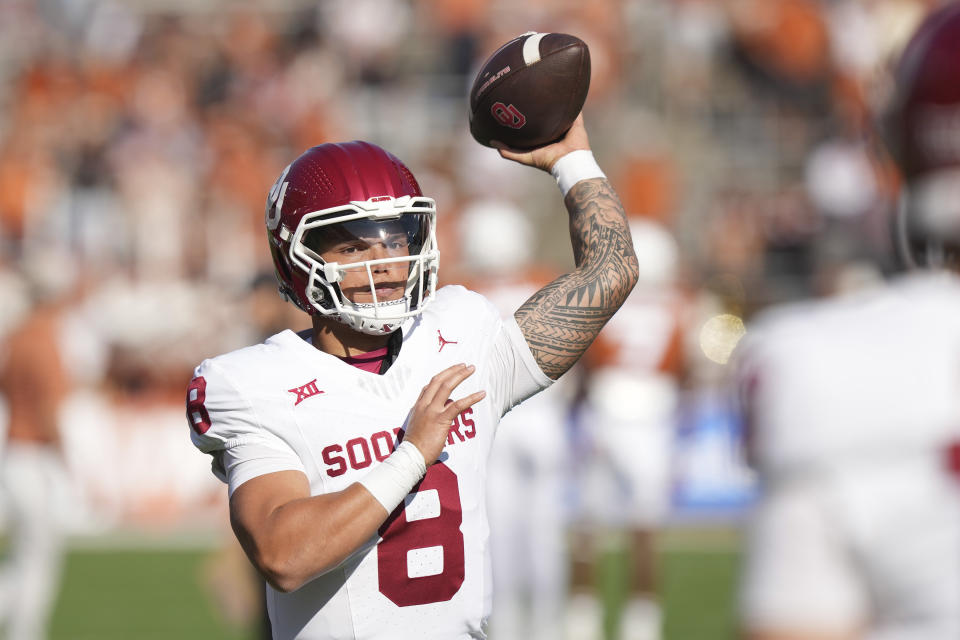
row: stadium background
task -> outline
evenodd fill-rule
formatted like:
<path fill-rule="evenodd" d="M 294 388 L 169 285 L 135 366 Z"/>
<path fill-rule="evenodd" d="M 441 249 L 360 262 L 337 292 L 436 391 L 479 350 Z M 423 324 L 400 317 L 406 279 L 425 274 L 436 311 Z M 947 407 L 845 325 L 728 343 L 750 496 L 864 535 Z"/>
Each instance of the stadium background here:
<path fill-rule="evenodd" d="M 252 638 L 242 599 L 228 602 L 217 585 L 218 560 L 228 539 L 224 491 L 188 440 L 181 398 L 192 367 L 203 358 L 259 339 L 263 329 L 292 317 L 297 328 L 306 324 L 260 286 L 270 266 L 261 228 L 265 194 L 284 165 L 309 145 L 328 140 L 368 138 L 404 159 L 438 203 L 444 281 L 467 275 L 458 260 L 457 216 L 470 203 L 503 199 L 519 206 L 537 225 L 537 259 L 563 269 L 571 260 L 562 208 L 549 178 L 503 161 L 468 135 L 466 95 L 476 66 L 500 43 L 527 30 L 569 32 L 590 45 L 594 78 L 584 113 L 595 152 L 633 216 L 654 220 L 673 231 L 680 255 L 676 285 L 689 303 L 683 353 L 686 370 L 673 464 L 674 505 L 661 546 L 668 640 L 732 638 L 739 521 L 750 503 L 754 480 L 742 461 L 740 427 L 723 387 L 726 360 L 749 316 L 772 302 L 825 293 L 874 279 L 888 262 L 887 223 L 897 180 L 876 144 L 874 111 L 888 91 L 890 59 L 933 0 L 532 0 L 358 0 L 243 2 L 204 0 L 0 0 L 0 335 L 26 312 L 26 282 L 50 277 L 72 292 L 64 351 L 75 384 L 62 425 L 72 478 L 62 496 L 71 549 L 51 631 L 54 638 Z M 615 559 L 607 571 L 610 601 L 618 600 Z"/>

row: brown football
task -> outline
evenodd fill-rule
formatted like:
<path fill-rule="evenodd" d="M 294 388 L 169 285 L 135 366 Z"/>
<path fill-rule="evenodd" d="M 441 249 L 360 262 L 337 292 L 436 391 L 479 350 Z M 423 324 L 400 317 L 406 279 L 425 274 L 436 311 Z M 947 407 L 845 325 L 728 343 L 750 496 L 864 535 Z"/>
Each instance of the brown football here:
<path fill-rule="evenodd" d="M 565 134 L 583 107 L 590 85 L 590 57 L 587 45 L 577 37 L 568 34 L 528 32 L 508 42 L 495 51 L 482 66 L 475 79 L 470 94 L 470 132 L 477 141 L 489 147 L 494 139 L 516 149 L 532 149 L 558 140 Z"/>

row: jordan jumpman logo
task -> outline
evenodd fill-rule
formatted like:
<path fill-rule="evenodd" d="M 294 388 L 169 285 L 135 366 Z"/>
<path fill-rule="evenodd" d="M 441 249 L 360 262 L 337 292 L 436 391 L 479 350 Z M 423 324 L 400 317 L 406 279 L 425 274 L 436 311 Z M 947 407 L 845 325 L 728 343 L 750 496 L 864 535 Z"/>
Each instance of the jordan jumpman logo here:
<path fill-rule="evenodd" d="M 437 331 L 438 334 L 439 346 L 438 352 L 442 351 L 443 348 L 448 344 L 458 344 L 458 341 L 450 341 L 445 339 L 440 332 L 439 328 Z"/>

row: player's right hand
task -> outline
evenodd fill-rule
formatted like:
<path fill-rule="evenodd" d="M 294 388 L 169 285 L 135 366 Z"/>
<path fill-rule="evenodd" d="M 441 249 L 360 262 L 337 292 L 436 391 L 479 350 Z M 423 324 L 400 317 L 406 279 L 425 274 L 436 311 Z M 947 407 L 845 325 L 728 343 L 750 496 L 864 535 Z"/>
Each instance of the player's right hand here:
<path fill-rule="evenodd" d="M 538 168 L 547 172 L 551 171 L 556 161 L 568 153 L 577 150 L 589 150 L 591 149 L 581 112 L 577 117 L 571 127 L 561 139 L 553 143 L 528 151 L 523 151 L 512 149 L 497 141 L 492 141 L 493 146 L 497 149 L 502 157 L 522 164 Z"/>
<path fill-rule="evenodd" d="M 475 404 L 485 397 L 486 391 L 478 391 L 457 400 L 451 400 L 450 396 L 456 387 L 474 372 L 476 368 L 461 363 L 450 367 L 435 375 L 423 389 L 411 412 L 404 437 L 404 441 L 413 443 L 421 453 L 428 466 L 434 463 L 441 453 L 455 418 L 459 413 Z"/>

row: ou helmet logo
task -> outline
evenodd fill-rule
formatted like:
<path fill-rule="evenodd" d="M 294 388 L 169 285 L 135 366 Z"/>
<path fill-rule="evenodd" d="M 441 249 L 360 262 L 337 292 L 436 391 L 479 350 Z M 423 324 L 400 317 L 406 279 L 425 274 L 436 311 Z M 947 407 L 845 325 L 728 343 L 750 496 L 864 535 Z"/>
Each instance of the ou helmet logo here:
<path fill-rule="evenodd" d="M 491 108 L 491 114 L 501 125 L 515 129 L 518 129 L 524 126 L 526 122 L 526 118 L 513 104 L 505 105 L 501 102 L 495 102 Z"/>
<path fill-rule="evenodd" d="M 285 179 L 292 165 L 288 165 L 279 177 L 271 189 L 268 198 L 265 213 L 265 222 L 269 231 L 275 230 L 279 225 L 283 203 L 287 188 L 289 184 Z"/>

